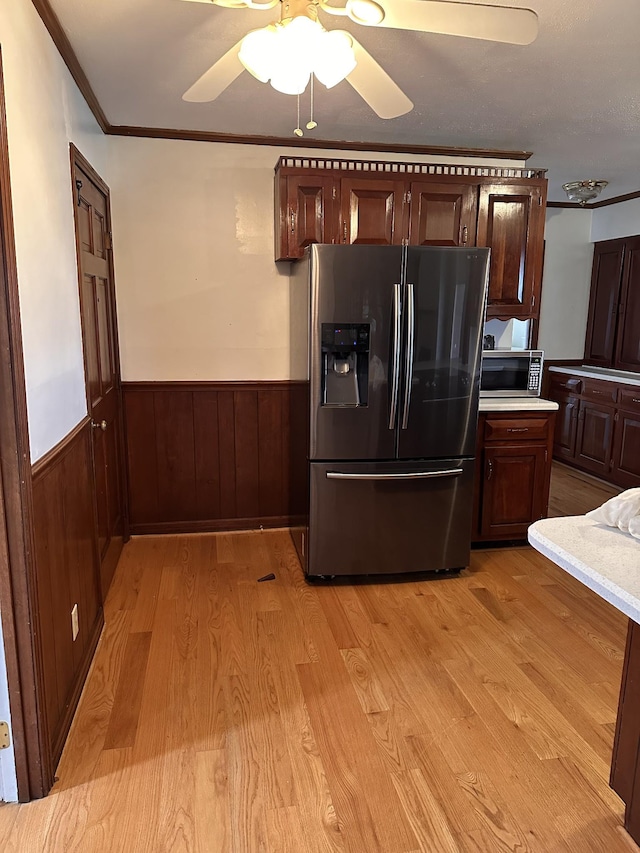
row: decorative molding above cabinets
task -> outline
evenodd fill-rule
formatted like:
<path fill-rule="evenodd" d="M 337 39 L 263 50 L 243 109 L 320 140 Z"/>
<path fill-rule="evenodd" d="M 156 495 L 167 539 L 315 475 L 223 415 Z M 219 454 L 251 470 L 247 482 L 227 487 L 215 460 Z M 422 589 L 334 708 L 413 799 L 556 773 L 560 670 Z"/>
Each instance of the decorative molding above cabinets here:
<path fill-rule="evenodd" d="M 397 245 L 464 246 L 489 246 L 492 250 L 487 318 L 537 318 L 539 314 L 547 185 L 545 170 L 507 167 L 421 164 L 282 157 L 275 168 L 275 260 L 295 260 L 302 257 L 305 247 L 313 243 Z"/>

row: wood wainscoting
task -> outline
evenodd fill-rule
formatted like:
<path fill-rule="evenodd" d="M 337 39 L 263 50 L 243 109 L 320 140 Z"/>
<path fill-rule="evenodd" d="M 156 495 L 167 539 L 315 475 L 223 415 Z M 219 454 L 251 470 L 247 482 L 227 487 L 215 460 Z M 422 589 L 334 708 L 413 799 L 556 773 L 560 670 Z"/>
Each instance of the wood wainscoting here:
<path fill-rule="evenodd" d="M 70 434 L 33 466 L 33 508 L 38 611 L 38 625 L 35 632 L 39 640 L 45 712 L 45 725 L 52 768 L 57 765 L 103 624 L 96 532 L 95 500 L 92 489 L 90 418 L 85 418 Z M 74 641 L 72 634 L 72 608 L 78 604 L 78 635 Z"/>
<path fill-rule="evenodd" d="M 123 387 L 131 533 L 175 533 L 285 526 L 294 522 L 304 504 L 306 476 L 306 382 L 276 381 L 272 382 L 124 382 Z"/>

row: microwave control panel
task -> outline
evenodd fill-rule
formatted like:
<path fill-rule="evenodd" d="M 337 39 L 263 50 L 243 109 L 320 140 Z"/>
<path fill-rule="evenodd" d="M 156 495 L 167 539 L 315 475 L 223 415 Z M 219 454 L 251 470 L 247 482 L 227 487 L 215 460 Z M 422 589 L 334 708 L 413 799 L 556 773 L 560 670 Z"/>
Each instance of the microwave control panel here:
<path fill-rule="evenodd" d="M 530 360 L 528 384 L 528 390 L 539 393 L 541 384 L 542 372 L 542 355 L 532 355 Z"/>

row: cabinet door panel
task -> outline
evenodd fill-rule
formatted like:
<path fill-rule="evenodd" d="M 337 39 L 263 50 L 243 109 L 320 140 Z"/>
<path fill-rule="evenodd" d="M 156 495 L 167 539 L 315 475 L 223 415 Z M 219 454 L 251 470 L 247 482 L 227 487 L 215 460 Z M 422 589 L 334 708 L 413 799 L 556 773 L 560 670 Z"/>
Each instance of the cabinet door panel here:
<path fill-rule="evenodd" d="M 555 457 L 569 459 L 573 459 L 575 454 L 579 404 L 579 397 L 569 397 L 562 399 L 555 398 L 559 406 L 556 419 L 554 435 L 553 453 Z"/>
<path fill-rule="evenodd" d="M 528 525 L 543 516 L 545 509 L 545 477 L 547 465 L 545 445 L 523 446 L 486 447 L 484 458 L 484 479 L 482 505 L 481 533 L 484 538 L 511 536 L 515 538 L 525 538 Z"/>
<path fill-rule="evenodd" d="M 616 347 L 615 368 L 633 371 L 640 371 L 640 236 L 626 240 L 619 314 Z"/>
<path fill-rule="evenodd" d="M 404 189 L 404 182 L 387 180 L 342 178 L 340 186 L 342 242 L 353 244 L 401 245 L 403 234 L 402 224 Z"/>
<path fill-rule="evenodd" d="M 475 237 L 477 209 L 477 186 L 466 184 L 427 182 L 412 182 L 410 189 L 410 208 L 409 245 L 450 246 L 475 245 Z"/>
<path fill-rule="evenodd" d="M 615 332 L 621 284 L 625 240 L 612 240 L 595 244 L 591 286 L 591 290 L 585 347 L 585 363 L 603 366 L 611 366 L 614 353 Z"/>
<path fill-rule="evenodd" d="M 582 400 L 580 407 L 576 452 L 576 462 L 581 466 L 589 470 L 602 475 L 608 474 L 612 448 L 614 413 L 614 408 Z"/>
<path fill-rule="evenodd" d="M 494 184 L 480 187 L 476 246 L 491 246 L 491 260 L 487 317 L 515 317 L 524 318 L 537 316 L 541 278 L 545 200 L 543 187 L 526 185 L 506 185 Z"/>
<path fill-rule="evenodd" d="M 332 226 L 333 221 L 332 208 L 333 179 L 329 177 L 304 176 L 296 177 L 287 178 L 287 219 L 285 223 L 288 236 L 288 258 L 302 258 L 305 247 L 314 243 L 329 243 L 335 241 L 335 230 Z"/>
<path fill-rule="evenodd" d="M 617 419 L 614 432 L 614 443 L 612 477 L 615 482 L 628 488 L 640 486 L 640 413 L 628 412 L 621 410 L 617 413 Z"/>

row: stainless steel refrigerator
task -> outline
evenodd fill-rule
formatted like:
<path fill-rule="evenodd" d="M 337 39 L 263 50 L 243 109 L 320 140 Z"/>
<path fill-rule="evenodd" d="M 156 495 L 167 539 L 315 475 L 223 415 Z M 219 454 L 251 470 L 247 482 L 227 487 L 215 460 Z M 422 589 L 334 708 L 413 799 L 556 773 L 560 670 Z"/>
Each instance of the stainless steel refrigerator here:
<path fill-rule="evenodd" d="M 308 450 L 304 522 L 293 538 L 308 578 L 348 575 L 373 575 L 462 569 L 469 562 L 481 348 L 489 256 L 489 249 L 465 248 L 313 245 L 291 275 L 292 337 L 306 330 L 307 345 L 292 346 L 294 372 L 308 376 L 308 396 L 303 421 Z"/>

